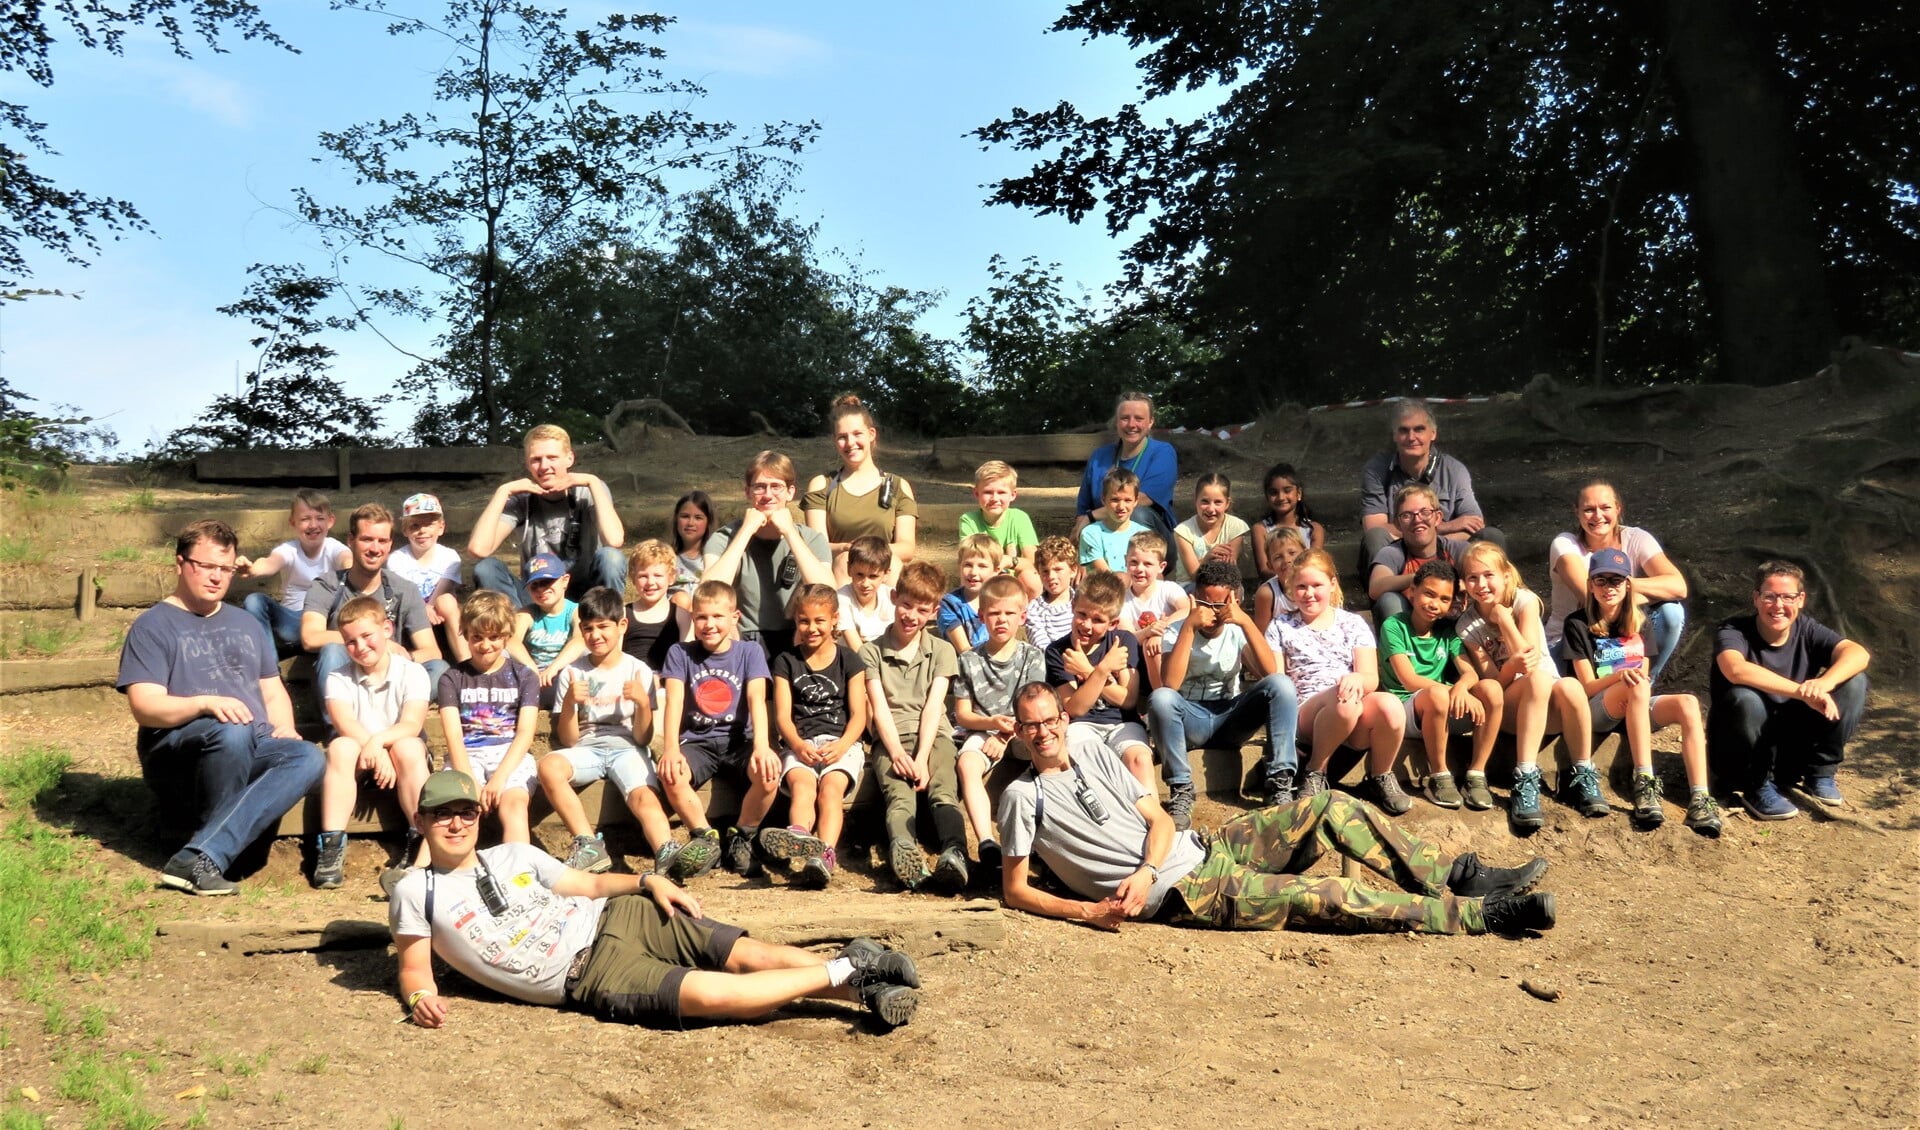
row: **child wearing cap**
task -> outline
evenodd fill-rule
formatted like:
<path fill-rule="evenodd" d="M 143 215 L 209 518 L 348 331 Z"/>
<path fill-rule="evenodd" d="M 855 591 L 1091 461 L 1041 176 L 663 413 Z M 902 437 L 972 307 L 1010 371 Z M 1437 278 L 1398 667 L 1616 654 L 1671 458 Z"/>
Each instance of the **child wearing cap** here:
<path fill-rule="evenodd" d="M 402 533 L 407 543 L 393 550 L 388 563 L 389 570 L 399 578 L 418 587 L 431 624 L 437 628 L 443 627 L 449 653 L 455 661 L 467 659 L 464 640 L 460 632 L 458 591 L 462 578 L 462 559 L 455 549 L 439 544 L 446 530 L 443 508 L 436 496 L 428 493 L 417 493 L 405 498 L 402 508 Z"/>
<path fill-rule="evenodd" d="M 577 623 L 577 603 L 566 598 L 569 577 L 567 566 L 554 554 L 539 554 L 529 561 L 525 583 L 529 596 L 528 604 L 516 612 L 512 638 L 508 649 L 513 658 L 533 669 L 539 677 L 542 709 L 551 709 L 553 704 L 553 683 L 560 672 L 587 651 Z"/>

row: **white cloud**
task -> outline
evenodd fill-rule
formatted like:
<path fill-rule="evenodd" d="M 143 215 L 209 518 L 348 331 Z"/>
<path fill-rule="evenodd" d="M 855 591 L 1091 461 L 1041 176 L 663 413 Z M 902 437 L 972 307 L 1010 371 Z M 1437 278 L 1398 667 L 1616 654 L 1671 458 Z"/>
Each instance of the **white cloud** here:
<path fill-rule="evenodd" d="M 803 34 L 763 25 L 718 24 L 686 19 L 670 26 L 665 36 L 671 62 L 692 71 L 741 74 L 757 77 L 782 77 L 811 69 L 830 60 L 834 52 L 825 41 Z"/>
<path fill-rule="evenodd" d="M 175 59 L 126 60 L 125 71 L 144 78 L 161 89 L 169 100 L 199 112 L 229 127 L 249 128 L 257 118 L 258 100 L 254 93 L 241 83 L 220 76 L 193 63 Z"/>

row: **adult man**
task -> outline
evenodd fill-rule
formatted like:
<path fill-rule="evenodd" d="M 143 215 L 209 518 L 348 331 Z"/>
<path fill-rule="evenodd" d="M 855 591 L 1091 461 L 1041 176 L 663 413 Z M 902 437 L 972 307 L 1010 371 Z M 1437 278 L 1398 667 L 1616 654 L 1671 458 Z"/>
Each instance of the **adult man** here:
<path fill-rule="evenodd" d="M 1723 781 L 1742 790 L 1744 806 L 1757 820 L 1783 820 L 1799 815 L 1799 809 L 1778 790 L 1804 781 L 1807 793 L 1824 806 L 1844 804 L 1834 776 L 1866 707 L 1868 650 L 1803 613 L 1806 595 L 1803 570 L 1789 562 L 1767 561 L 1755 571 L 1754 614 L 1731 617 L 1717 628 L 1708 731 L 1709 760 Z"/>
<path fill-rule="evenodd" d="M 747 508 L 740 520 L 719 528 L 707 551 L 718 556 L 702 574 L 702 581 L 719 580 L 733 585 L 736 593 L 741 638 L 762 643 L 770 656 L 791 647 L 788 607 L 796 588 L 804 582 L 834 586 L 830 550 L 826 535 L 797 521 L 791 509 L 798 477 L 793 463 L 786 455 L 765 449 L 755 456 L 744 474 Z"/>
<path fill-rule="evenodd" d="M 1403 929 L 1433 933 L 1515 933 L 1554 926 L 1554 896 L 1526 893 L 1547 869 L 1543 858 L 1515 870 L 1483 866 L 1472 852 L 1444 861 L 1436 845 L 1420 842 L 1370 805 L 1329 791 L 1282 806 L 1257 810 L 1228 821 L 1210 840 L 1193 831 L 1178 832 L 1149 789 L 1130 775 L 1118 758 L 1094 742 L 1067 744 L 1059 705 L 1045 684 L 1030 684 L 1015 695 L 1017 731 L 1032 748 L 1032 771 L 1008 785 L 999 805 L 1004 897 L 1010 907 L 1115 929 L 1131 918 L 1178 918 L 1220 928 L 1278 928 L 1294 923 L 1348 928 Z M 1340 877 L 1311 879 L 1300 876 L 1328 846 L 1394 880 L 1403 891 L 1383 891 Z M 1030 885 L 1028 857 L 1037 855 L 1079 899 L 1056 897 Z"/>
<path fill-rule="evenodd" d="M 528 430 L 523 447 L 528 476 L 498 486 L 473 528 L 467 548 L 475 560 L 475 586 L 506 594 L 518 609 L 529 605 L 527 589 L 493 554 L 516 528 L 521 529 L 522 577 L 531 558 L 550 552 L 569 565 L 568 599 L 576 601 L 591 587 L 602 586 L 625 592 L 626 562 L 620 551 L 626 533 L 604 482 L 597 476 L 573 470 L 575 457 L 567 431 L 555 425 L 541 425 Z"/>
<path fill-rule="evenodd" d="M 1414 397 L 1397 400 L 1391 413 L 1391 447 L 1370 457 L 1361 474 L 1362 532 L 1361 574 L 1365 576 L 1376 554 L 1396 537 L 1390 506 L 1402 488 L 1415 482 L 1433 489 L 1442 514 L 1437 533 L 1457 541 L 1488 540 L 1505 547 L 1505 535 L 1497 528 L 1488 526 L 1473 491 L 1470 473 L 1458 459 L 1437 450 L 1437 423 L 1425 402 Z"/>
<path fill-rule="evenodd" d="M 477 983 L 526 1003 L 572 1006 L 609 1021 L 680 1024 L 691 1018 L 750 1019 L 806 997 L 860 1001 L 889 1028 L 907 1023 L 917 1006 L 919 979 L 910 957 L 858 938 L 833 957 L 752 940 L 739 928 L 704 918 L 697 900 L 661 875 L 591 874 L 571 869 L 535 847 L 511 842 L 478 850 L 479 793 L 469 775 L 449 768 L 432 775 L 423 788 L 415 824 L 429 851 L 430 866 L 410 871 L 394 888 L 388 914 L 399 960 L 398 988 L 416 1025 L 438 1029 L 449 1015 L 449 1001 L 438 993 L 431 962 L 434 954 Z"/>
<path fill-rule="evenodd" d="M 315 654 L 316 696 L 324 707 L 324 693 L 330 676 L 337 671 L 351 674 L 353 666 L 338 628 L 339 611 L 356 595 L 374 596 L 382 602 L 394 634 L 387 647 L 397 654 L 404 654 L 425 667 L 430 687 L 436 687 L 448 665 L 442 657 L 417 586 L 389 574 L 384 566 L 392 548 L 393 516 L 382 504 L 368 503 L 354 510 L 349 520 L 349 548 L 353 559 L 349 568 L 319 575 L 309 589 L 301 620 L 301 642 L 305 650 Z"/>
<path fill-rule="evenodd" d="M 176 543 L 177 585 L 172 594 L 136 618 L 125 637 L 117 682 L 139 727 L 136 747 L 145 780 L 155 793 L 164 822 L 193 828 L 183 848 L 162 867 L 162 883 L 198 895 L 227 895 L 237 888 L 223 875 L 241 851 L 311 790 L 324 772 L 325 758 L 317 746 L 299 739 L 288 694 L 279 677 L 274 645 L 260 621 L 223 601 L 236 569 L 237 537 L 225 523 L 201 519 L 186 526 Z"/>

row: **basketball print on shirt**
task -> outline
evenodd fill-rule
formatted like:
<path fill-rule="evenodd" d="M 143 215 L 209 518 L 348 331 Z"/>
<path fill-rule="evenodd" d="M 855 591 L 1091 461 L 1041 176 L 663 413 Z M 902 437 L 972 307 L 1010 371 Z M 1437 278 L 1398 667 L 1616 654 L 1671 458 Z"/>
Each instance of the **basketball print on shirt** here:
<path fill-rule="evenodd" d="M 742 690 L 734 672 L 719 668 L 707 667 L 696 670 L 689 685 L 689 692 L 694 711 L 710 726 L 730 725 L 737 717 Z"/>

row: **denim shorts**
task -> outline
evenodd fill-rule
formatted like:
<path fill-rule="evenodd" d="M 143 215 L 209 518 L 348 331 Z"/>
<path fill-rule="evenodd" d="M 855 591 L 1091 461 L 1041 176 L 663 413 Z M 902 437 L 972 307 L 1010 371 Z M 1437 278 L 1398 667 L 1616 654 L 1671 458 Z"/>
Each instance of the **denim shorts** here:
<path fill-rule="evenodd" d="M 610 736 L 589 736 L 572 748 L 554 750 L 546 756 L 563 756 L 572 769 L 571 787 L 577 791 L 602 778 L 609 779 L 623 798 L 637 788 L 657 786 L 659 782 L 653 762 L 648 752 L 621 738 Z"/>

